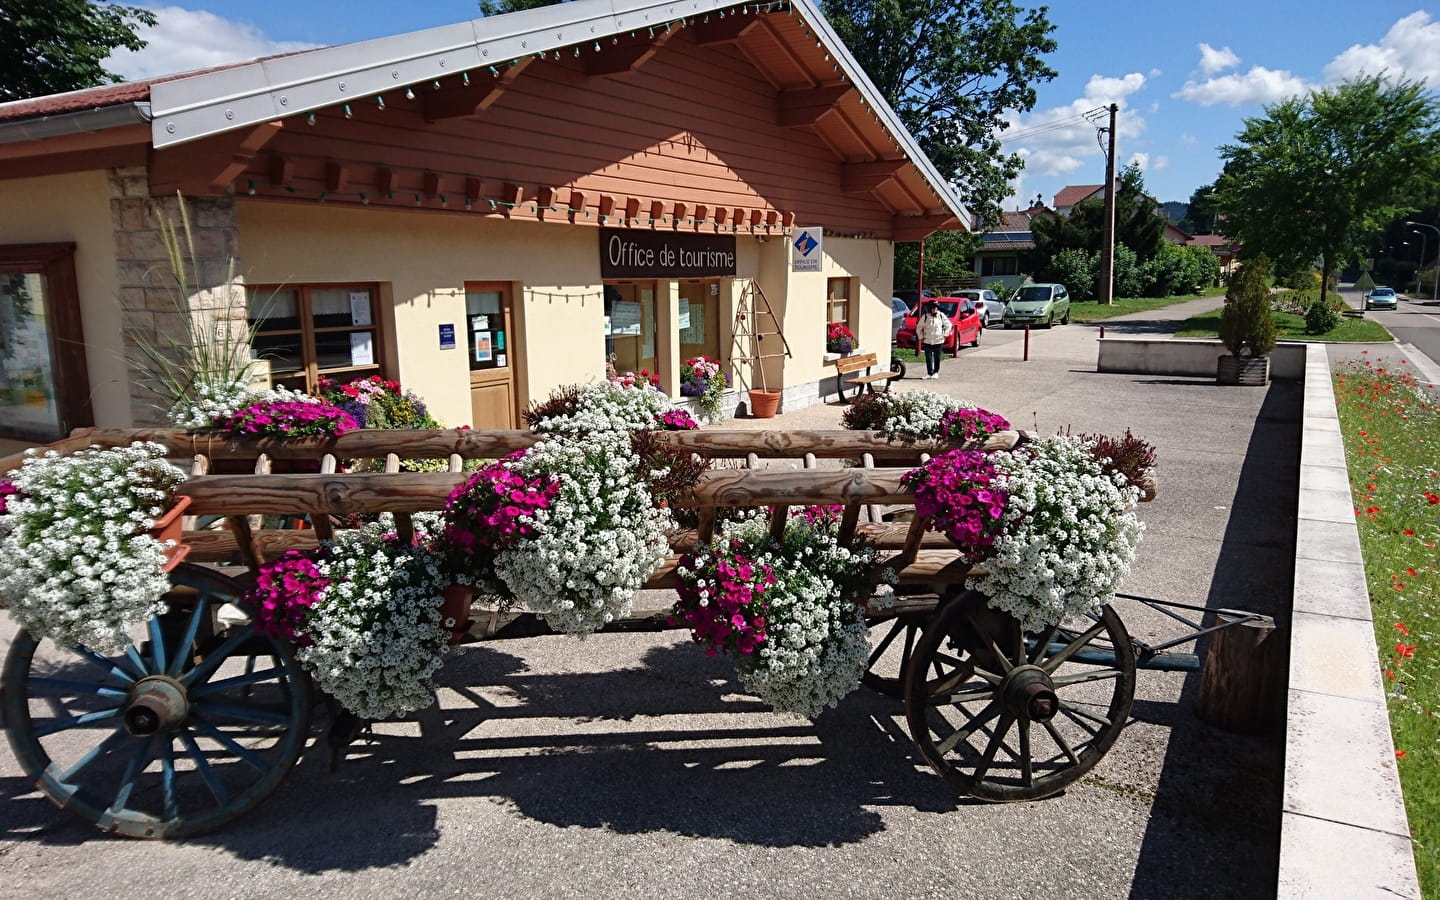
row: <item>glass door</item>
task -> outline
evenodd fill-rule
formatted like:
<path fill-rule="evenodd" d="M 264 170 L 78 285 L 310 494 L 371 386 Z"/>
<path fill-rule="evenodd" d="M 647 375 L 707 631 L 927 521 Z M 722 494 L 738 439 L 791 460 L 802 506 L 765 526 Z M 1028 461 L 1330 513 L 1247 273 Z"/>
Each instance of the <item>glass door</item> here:
<path fill-rule="evenodd" d="M 466 327 L 470 390 L 472 405 L 472 427 L 478 429 L 511 429 L 516 427 L 513 375 L 515 346 L 512 337 L 512 314 L 509 285 L 505 284 L 466 283 Z"/>

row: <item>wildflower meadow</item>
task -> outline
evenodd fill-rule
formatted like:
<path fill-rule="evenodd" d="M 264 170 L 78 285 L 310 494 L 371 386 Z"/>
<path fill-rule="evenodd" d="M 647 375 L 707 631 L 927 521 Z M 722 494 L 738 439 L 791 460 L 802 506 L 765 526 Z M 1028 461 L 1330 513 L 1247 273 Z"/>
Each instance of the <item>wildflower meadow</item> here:
<path fill-rule="evenodd" d="M 1440 400 L 1420 385 L 1407 364 L 1393 369 L 1367 360 L 1338 367 L 1335 376 L 1335 392 L 1369 588 L 1380 666 L 1387 690 L 1390 722 L 1423 895 L 1440 894 L 1440 677 L 1440 485 Z"/>

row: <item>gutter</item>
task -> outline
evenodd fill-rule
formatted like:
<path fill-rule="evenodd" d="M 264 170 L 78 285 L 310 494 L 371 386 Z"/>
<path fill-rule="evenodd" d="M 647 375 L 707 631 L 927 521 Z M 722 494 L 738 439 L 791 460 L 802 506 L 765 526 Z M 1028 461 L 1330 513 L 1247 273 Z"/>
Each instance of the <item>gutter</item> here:
<path fill-rule="evenodd" d="M 138 124 L 148 124 L 152 118 L 150 102 L 131 102 L 81 111 L 0 123 L 0 145 L 91 133 Z"/>

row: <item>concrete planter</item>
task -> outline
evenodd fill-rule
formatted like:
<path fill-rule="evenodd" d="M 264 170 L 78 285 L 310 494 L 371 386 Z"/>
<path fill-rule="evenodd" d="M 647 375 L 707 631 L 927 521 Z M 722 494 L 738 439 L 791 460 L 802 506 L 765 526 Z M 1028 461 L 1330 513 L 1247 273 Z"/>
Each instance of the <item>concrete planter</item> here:
<path fill-rule="evenodd" d="M 1269 379 L 1269 356 L 1256 357 L 1228 355 L 1217 357 L 1217 384 L 1226 385 L 1255 386 L 1265 386 Z"/>

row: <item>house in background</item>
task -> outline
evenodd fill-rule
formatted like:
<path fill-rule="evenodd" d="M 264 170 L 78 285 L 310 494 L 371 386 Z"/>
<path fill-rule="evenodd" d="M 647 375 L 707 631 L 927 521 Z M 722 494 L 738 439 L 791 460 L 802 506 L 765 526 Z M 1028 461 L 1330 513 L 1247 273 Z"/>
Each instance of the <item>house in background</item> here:
<path fill-rule="evenodd" d="M 1228 278 L 1235 268 L 1238 246 L 1233 240 L 1220 235 L 1211 234 L 1207 235 L 1191 235 L 1188 243 L 1207 247 L 1220 263 L 1221 276 Z"/>
<path fill-rule="evenodd" d="M 1029 274 L 1022 269 L 1021 258 L 1035 246 L 1031 222 L 1036 216 L 1055 214 L 1042 204 L 1037 204 L 1028 209 L 1003 212 L 1001 224 L 995 229 L 981 235 L 981 245 L 973 257 L 973 270 L 980 286 L 989 287 L 997 282 L 1003 283 L 1003 290 L 996 289 L 1003 296 L 1024 282 Z"/>
<path fill-rule="evenodd" d="M 785 408 L 817 402 L 836 382 L 825 355 L 826 322 L 841 320 L 888 363 L 894 243 L 965 226 L 967 212 L 809 0 L 781 2 L 577 0 L 569 3 L 206 71 L 0 105 L 0 321 L 17 324 L 0 371 L 0 434 L 49 439 L 80 425 L 128 427 L 158 420 L 127 366 L 139 338 L 161 344 L 238 294 L 275 382 L 314 390 L 319 381 L 379 373 L 412 389 L 448 424 L 515 428 L 522 410 L 560 385 L 602 378 L 607 366 L 655 371 L 673 395 L 683 361 L 699 354 L 722 360 L 739 386 L 781 389 Z M 200 287 L 175 306 L 156 222 L 176 212 L 178 190 L 192 209 Z"/>
<path fill-rule="evenodd" d="M 1105 195 L 1105 185 L 1077 185 L 1064 187 L 1053 197 L 1053 211 L 1056 215 L 1067 216 L 1074 207 L 1085 200 L 1095 197 L 1103 199 Z"/>

